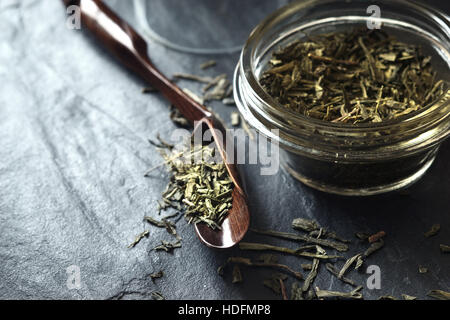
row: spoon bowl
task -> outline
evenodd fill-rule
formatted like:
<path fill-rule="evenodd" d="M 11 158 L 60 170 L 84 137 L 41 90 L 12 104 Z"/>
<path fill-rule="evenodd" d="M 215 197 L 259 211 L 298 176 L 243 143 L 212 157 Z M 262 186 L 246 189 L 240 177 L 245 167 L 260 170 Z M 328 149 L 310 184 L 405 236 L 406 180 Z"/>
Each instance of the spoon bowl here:
<path fill-rule="evenodd" d="M 212 136 L 219 152 L 223 160 L 234 186 L 232 194 L 232 206 L 229 211 L 227 216 L 221 225 L 221 230 L 213 229 L 203 223 L 199 223 L 195 224 L 195 229 L 199 239 L 209 247 L 218 248 L 228 248 L 233 246 L 243 238 L 249 227 L 249 214 L 245 192 L 241 182 L 237 166 L 236 167 L 234 159 L 230 159 L 226 153 L 226 147 L 223 140 L 215 134 L 217 129 L 220 132 L 222 137 L 225 137 L 225 130 L 221 122 L 213 118 L 204 118 L 199 121 L 194 129 L 193 135 L 195 135 L 197 130 L 202 130 L 201 134 L 206 130 L 210 130 Z"/>

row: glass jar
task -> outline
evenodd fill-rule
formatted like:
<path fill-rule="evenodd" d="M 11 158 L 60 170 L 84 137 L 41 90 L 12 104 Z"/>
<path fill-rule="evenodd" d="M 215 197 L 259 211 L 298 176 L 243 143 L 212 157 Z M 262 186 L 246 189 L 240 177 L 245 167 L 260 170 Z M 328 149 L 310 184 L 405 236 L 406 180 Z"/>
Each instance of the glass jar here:
<path fill-rule="evenodd" d="M 367 26 L 374 21 L 381 22 L 384 31 L 395 36 L 403 42 L 420 45 L 424 53 L 432 57 L 432 65 L 438 73 L 438 77 L 448 83 L 450 79 L 450 21 L 447 15 L 425 5 L 406 0 L 376 1 L 382 17 L 374 19 L 366 12 L 370 2 L 362 0 L 335 1 L 331 0 L 312 0 L 295 2 L 278 10 L 261 22 L 252 32 L 243 49 L 234 77 L 234 93 L 237 106 L 245 121 L 258 132 L 280 146 L 280 161 L 283 167 L 296 178 L 311 187 L 327 192 L 344 195 L 371 195 L 387 192 L 408 186 L 421 178 L 434 161 L 441 142 L 450 135 L 450 94 L 449 90 L 435 102 L 417 111 L 397 119 L 377 123 L 357 124 L 334 123 L 314 119 L 286 109 L 265 92 L 258 81 L 267 67 L 273 51 L 295 40 L 304 38 L 306 34 L 317 34 L 349 30 L 355 27 Z M 279 129 L 279 135 L 274 135 L 271 129 Z"/>

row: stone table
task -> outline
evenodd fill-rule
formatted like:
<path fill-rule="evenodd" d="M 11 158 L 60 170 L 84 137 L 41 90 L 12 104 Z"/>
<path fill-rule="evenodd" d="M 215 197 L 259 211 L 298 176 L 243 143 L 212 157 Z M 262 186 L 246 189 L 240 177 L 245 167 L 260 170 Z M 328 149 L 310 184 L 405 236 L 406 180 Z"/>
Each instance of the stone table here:
<path fill-rule="evenodd" d="M 230 269 L 221 278 L 215 270 L 231 255 L 257 257 L 237 248 L 221 251 L 211 250 L 199 242 L 192 227 L 182 219 L 177 222 L 177 229 L 183 239 L 181 249 L 176 249 L 173 254 L 151 251 L 162 239 L 172 240 L 165 230 L 153 228 L 143 222 L 143 216 L 150 215 L 157 218 L 157 201 L 169 178 L 164 170 L 156 171 L 150 179 L 142 177 L 145 170 L 162 162 L 159 155 L 146 139 L 157 136 L 169 137 L 175 127 L 169 119 L 168 103 L 159 94 L 142 94 L 143 82 L 122 68 L 84 31 L 68 29 L 62 3 L 51 0 L 2 0 L 0 4 L 0 219 L 0 299 L 151 299 L 151 292 L 159 291 L 168 299 L 280 299 L 261 282 L 270 277 L 272 271 L 242 267 L 245 282 L 232 285 Z M 375 299 L 382 295 L 399 296 L 404 293 L 422 298 L 432 289 L 450 290 L 450 256 L 439 253 L 439 243 L 450 244 L 450 140 L 443 144 L 436 161 L 424 178 L 405 194 L 394 194 L 365 198 L 346 198 L 315 191 L 295 180 L 283 170 L 272 176 L 260 176 L 258 165 L 245 165 L 244 176 L 247 183 L 252 227 L 288 231 L 293 217 L 315 218 L 321 224 L 352 240 L 351 250 L 344 255 L 348 257 L 366 248 L 353 235 L 355 231 L 386 231 L 385 247 L 371 257 L 367 264 L 379 265 L 381 272 L 381 289 L 364 289 L 364 298 Z M 214 56 L 218 63 L 216 67 L 202 71 L 198 65 L 213 57 L 182 53 L 167 48 L 154 41 L 149 41 L 150 57 L 164 73 L 187 72 L 212 76 L 225 72 L 231 78 L 239 53 Z M 179 24 L 170 17 L 160 16 L 159 31 L 183 39 L 197 39 L 189 35 L 205 32 L 200 14 L 192 24 Z M 249 30 L 231 21 L 226 30 L 219 29 L 226 45 L 236 45 Z M 331 276 L 322 265 L 315 285 L 323 289 L 342 290 L 351 289 Z M 109 4 L 138 29 L 131 1 L 110 1 Z M 272 1 L 270 5 L 257 7 L 247 22 L 247 28 L 285 1 Z M 296 244 L 248 233 L 245 241 L 261 241 L 292 247 Z M 233 108 L 214 102 L 209 105 L 228 122 Z M 423 233 L 435 223 L 440 223 L 443 230 L 436 236 L 425 240 Z M 297 269 L 307 260 L 283 256 L 279 260 Z M 132 249 L 127 248 L 137 234 L 148 229 L 151 234 Z M 365 286 L 369 275 L 364 272 L 350 274 L 355 281 Z M 176 13 L 178 1 L 167 1 L 165 15 Z M 201 88 L 199 84 L 181 81 L 180 85 L 196 92 Z M 164 269 L 164 277 L 152 282 L 148 274 Z M 234 2 L 227 10 L 246 12 Z M 428 274 L 419 274 L 418 265 L 428 266 Z M 79 288 L 73 280 L 78 270 L 80 282 Z M 294 280 L 288 279 L 288 290 Z M 251 1 L 241 5 L 251 7 Z M 448 11 L 448 4 L 440 4 Z"/>

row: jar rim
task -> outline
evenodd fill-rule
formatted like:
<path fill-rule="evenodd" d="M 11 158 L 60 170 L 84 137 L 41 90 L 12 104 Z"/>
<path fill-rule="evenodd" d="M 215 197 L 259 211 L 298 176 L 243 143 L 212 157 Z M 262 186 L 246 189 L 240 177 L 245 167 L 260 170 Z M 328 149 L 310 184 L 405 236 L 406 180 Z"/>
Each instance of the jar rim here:
<path fill-rule="evenodd" d="M 319 4 L 326 4 L 332 2 L 329 0 L 309 0 L 295 2 L 279 9 L 270 15 L 255 28 L 250 35 L 242 50 L 238 67 L 239 75 L 235 75 L 235 82 L 239 80 L 241 86 L 245 86 L 252 99 L 257 101 L 265 107 L 259 108 L 258 112 L 270 118 L 269 114 L 284 117 L 288 116 L 290 121 L 302 125 L 313 126 L 320 130 L 335 130 L 342 133 L 351 134 L 362 132 L 377 132 L 383 130 L 391 130 L 396 127 L 401 126 L 407 123 L 411 126 L 418 125 L 426 119 L 431 121 L 438 122 L 437 117 L 443 118 L 442 109 L 446 107 L 450 107 L 450 90 L 447 90 L 441 97 L 418 110 L 396 119 L 389 120 L 376 123 L 362 123 L 357 125 L 344 123 L 335 123 L 317 119 L 286 109 L 265 91 L 260 84 L 258 80 L 253 67 L 254 63 L 254 53 L 255 47 L 263 34 L 275 26 L 281 21 L 286 18 L 305 8 Z M 430 6 L 412 1 L 398 0 L 389 0 L 390 4 L 394 3 L 403 5 L 432 17 L 444 32 L 447 39 L 450 39 L 450 18 L 445 14 Z M 450 50 L 445 49 L 440 40 L 431 34 L 432 39 L 443 48 L 450 61 Z M 440 132 L 439 137 L 435 137 L 434 142 L 441 140 L 450 134 L 449 127 L 444 132 Z M 429 32 L 422 30 L 422 32 L 430 36 Z M 370 18 L 361 16 L 360 19 Z M 286 34 L 278 39 L 287 37 Z M 383 3 L 383 0 L 377 3 Z M 284 129 L 280 126 L 278 129 Z"/>

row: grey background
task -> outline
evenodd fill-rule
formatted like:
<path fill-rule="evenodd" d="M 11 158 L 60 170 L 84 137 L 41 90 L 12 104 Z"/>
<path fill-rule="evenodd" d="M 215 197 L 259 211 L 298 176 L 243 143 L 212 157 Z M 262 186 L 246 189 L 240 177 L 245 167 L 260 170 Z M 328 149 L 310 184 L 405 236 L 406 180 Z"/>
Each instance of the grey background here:
<path fill-rule="evenodd" d="M 280 299 L 261 283 L 270 276 L 271 271 L 243 268 L 244 284 L 231 284 L 230 269 L 222 279 L 215 271 L 230 255 L 258 256 L 241 252 L 236 248 L 224 251 L 211 250 L 198 241 L 191 226 L 180 220 L 176 225 L 183 239 L 183 247 L 172 254 L 150 251 L 161 239 L 172 240 L 165 231 L 145 225 L 141 219 L 146 215 L 156 216 L 157 201 L 168 180 L 165 170 L 157 171 L 151 179 L 142 177 L 146 169 L 160 163 L 161 159 L 147 141 L 158 133 L 167 138 L 175 127 L 170 120 L 166 101 L 159 94 L 149 95 L 140 94 L 144 83 L 121 67 L 84 32 L 66 29 L 63 5 L 55 0 L 0 0 L 0 299 L 150 299 L 151 291 L 159 291 L 169 299 Z M 366 245 L 358 243 L 352 234 L 356 231 L 386 231 L 385 248 L 371 257 L 368 263 L 381 266 L 381 290 L 364 290 L 365 299 L 373 299 L 385 294 L 399 296 L 403 293 L 423 298 L 429 289 L 450 290 L 450 256 L 439 253 L 439 243 L 450 244 L 450 140 L 443 144 L 436 161 L 425 177 L 405 194 L 395 194 L 366 198 L 347 198 L 325 194 L 306 187 L 281 170 L 276 176 L 259 176 L 259 166 L 249 165 L 244 168 L 253 227 L 290 231 L 290 221 L 297 217 L 313 218 L 353 241 L 348 257 L 365 249 Z M 218 67 L 202 72 L 198 66 L 212 57 L 180 54 L 150 41 L 150 57 L 167 76 L 179 71 L 213 76 L 225 71 L 231 77 L 239 54 L 217 56 Z M 323 289 L 350 290 L 327 272 L 323 265 L 315 284 Z M 111 6 L 137 28 L 131 1 L 107 1 Z M 72 265 L 80 266 L 82 288 L 72 291 L 67 286 L 67 268 Z M 249 233 L 245 240 L 269 242 L 294 248 L 296 244 L 265 238 Z M 233 108 L 212 102 L 211 107 L 227 121 Z M 150 236 L 131 250 L 126 247 L 144 229 L 150 229 Z M 441 223 L 442 229 L 439 235 L 426 240 L 422 235 L 434 223 Z M 281 261 L 297 269 L 307 260 L 281 256 Z M 364 286 L 368 275 L 352 272 L 349 276 Z M 162 269 L 166 275 L 153 284 L 148 275 Z M 251 12 L 252 4 L 243 0 L 234 10 Z M 174 36 L 197 32 L 180 25 Z M 181 86 L 199 91 L 200 85 L 180 81 Z M 428 266 L 428 274 L 418 274 L 418 265 Z M 230 34 L 242 27 L 234 23 L 227 27 Z M 288 279 L 288 292 L 292 282 Z"/>

